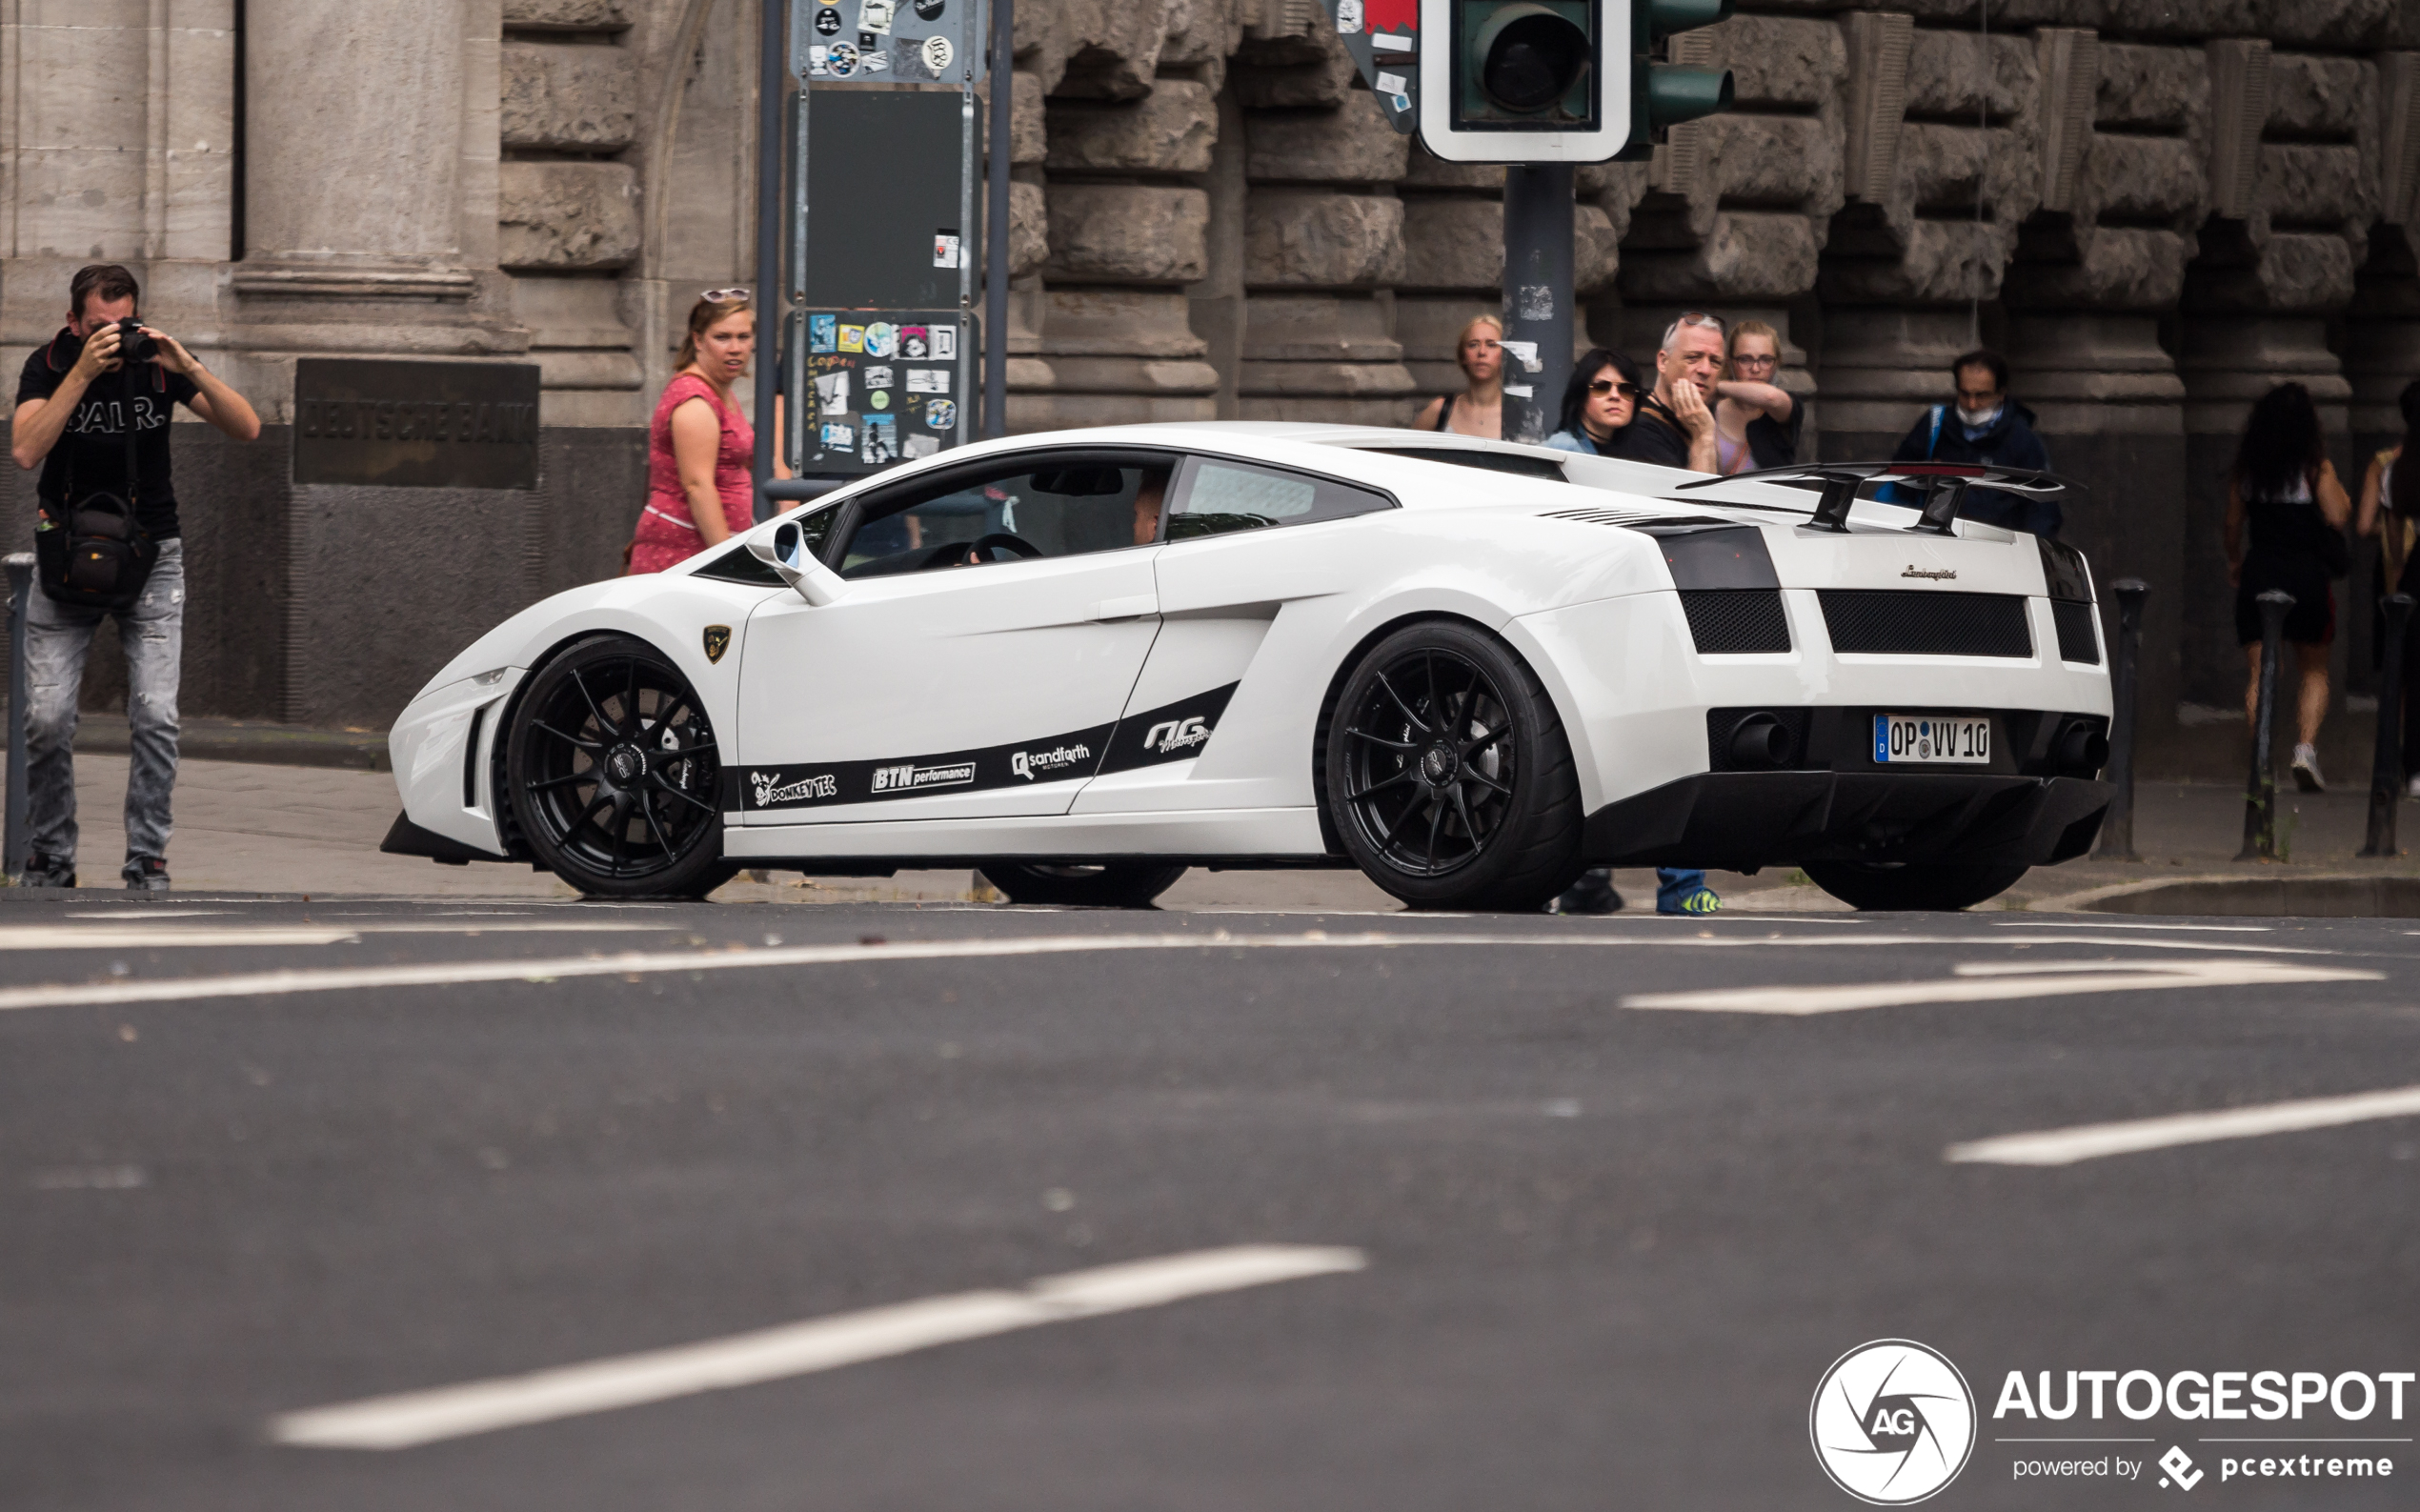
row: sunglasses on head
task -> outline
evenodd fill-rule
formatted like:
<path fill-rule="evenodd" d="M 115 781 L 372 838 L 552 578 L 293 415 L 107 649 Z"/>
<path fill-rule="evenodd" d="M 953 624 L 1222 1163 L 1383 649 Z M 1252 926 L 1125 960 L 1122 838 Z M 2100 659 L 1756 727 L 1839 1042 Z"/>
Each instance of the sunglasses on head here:
<path fill-rule="evenodd" d="M 1591 382 L 1587 391 L 1590 395 L 1601 397 L 1610 393 L 1635 400 L 1641 392 L 1636 385 L 1613 380 L 1599 379 Z"/>
<path fill-rule="evenodd" d="M 700 297 L 704 302 L 716 304 L 751 301 L 753 294 L 752 289 L 736 287 L 727 289 L 710 289 L 703 292 Z"/>

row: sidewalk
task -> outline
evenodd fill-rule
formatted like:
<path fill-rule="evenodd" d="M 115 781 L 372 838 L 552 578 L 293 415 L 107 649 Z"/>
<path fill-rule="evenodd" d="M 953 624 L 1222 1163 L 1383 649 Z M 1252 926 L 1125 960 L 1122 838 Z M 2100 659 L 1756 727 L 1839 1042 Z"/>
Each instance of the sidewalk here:
<path fill-rule="evenodd" d="M 498 863 L 451 867 L 376 851 L 400 806 L 391 776 L 358 769 L 187 759 L 181 768 L 170 867 L 179 890 L 568 899 L 575 895 L 550 875 Z M 2027 907 L 2112 887 L 2202 877 L 2245 881 L 2334 877 L 2420 877 L 2420 802 L 2400 807 L 2406 854 L 2385 861 L 2355 858 L 2366 827 L 2366 791 L 2280 795 L 2281 863 L 2236 863 L 2244 807 L 2240 789 L 2211 784 L 2147 783 L 2138 787 L 2136 838 L 2143 863 L 2085 860 L 2034 871 L 2000 900 L 2003 907 Z M 1213 871 L 1196 868 L 1161 899 L 1166 907 L 1395 912 L 1400 904 L 1353 871 Z M 968 901 L 976 896 L 970 873 L 905 872 L 894 877 L 807 879 L 780 872 L 769 885 L 741 878 L 716 896 L 726 901 L 885 900 Z M 128 760 L 122 756 L 79 753 L 77 765 L 82 837 L 79 870 L 88 887 L 114 888 L 124 844 L 120 817 Z M 1787 869 L 1770 869 L 1753 877 L 1716 872 L 1710 879 L 1733 911 L 1841 910 L 1844 906 Z M 1633 908 L 1652 906 L 1653 872 L 1623 869 L 1615 879 Z"/>

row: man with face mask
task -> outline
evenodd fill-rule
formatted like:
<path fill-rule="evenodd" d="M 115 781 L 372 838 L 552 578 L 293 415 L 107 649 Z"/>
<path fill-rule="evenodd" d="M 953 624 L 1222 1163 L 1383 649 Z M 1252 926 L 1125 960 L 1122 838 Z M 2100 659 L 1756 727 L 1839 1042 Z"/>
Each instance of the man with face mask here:
<path fill-rule="evenodd" d="M 2007 396 L 2009 368 L 2004 356 L 1986 348 L 1958 356 L 1951 369 L 1956 393 L 1955 404 L 1933 406 L 1920 417 L 1890 460 L 1960 462 L 2047 471 L 2050 465 L 2046 447 L 2032 428 L 2033 412 Z M 2056 536 L 2064 518 L 2056 501 L 2029 499 L 2000 491 L 1976 489 L 1966 494 L 1960 516 L 2045 537 Z M 1903 488 L 1897 498 L 1912 505 L 1919 501 Z"/>

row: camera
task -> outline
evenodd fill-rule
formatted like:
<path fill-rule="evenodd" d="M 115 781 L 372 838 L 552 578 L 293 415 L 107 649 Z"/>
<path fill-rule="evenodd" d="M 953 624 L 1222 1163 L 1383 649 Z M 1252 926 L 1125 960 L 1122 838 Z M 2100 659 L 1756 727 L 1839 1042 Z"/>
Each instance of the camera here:
<path fill-rule="evenodd" d="M 129 363 L 152 361 L 159 354 L 160 347 L 157 339 L 143 333 L 140 321 L 132 316 L 116 322 L 121 334 L 120 356 Z"/>

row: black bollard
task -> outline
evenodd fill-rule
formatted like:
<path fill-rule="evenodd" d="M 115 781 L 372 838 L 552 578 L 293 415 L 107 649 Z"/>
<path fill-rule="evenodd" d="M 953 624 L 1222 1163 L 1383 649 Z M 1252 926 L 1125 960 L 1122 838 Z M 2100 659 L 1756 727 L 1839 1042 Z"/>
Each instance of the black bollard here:
<path fill-rule="evenodd" d="M 2243 847 L 2236 860 L 2275 859 L 2275 780 L 2272 763 L 2272 737 L 2277 675 L 2282 652 L 2284 620 L 2296 602 L 2294 596 L 2280 590 L 2269 590 L 2255 596 L 2263 623 L 2262 657 L 2257 682 L 2250 772 L 2248 786 Z"/>
<path fill-rule="evenodd" d="M 2366 841 L 2359 857 L 2392 857 L 2398 854 L 2397 816 L 2404 786 L 2401 734 L 2403 670 L 2408 628 L 2414 606 L 2412 596 L 2397 593 L 2383 599 L 2385 643 L 2377 705 L 2377 729 Z"/>
<path fill-rule="evenodd" d="M 36 559 L 32 552 L 9 554 L 6 563 L 9 591 L 9 679 L 8 764 L 6 779 L 5 837 L 0 839 L 0 868 L 10 884 L 22 876 L 30 857 L 29 796 L 29 762 L 26 729 L 28 688 L 26 642 L 26 624 Z"/>
<path fill-rule="evenodd" d="M 2139 861 L 2133 843 L 2134 773 L 2138 719 L 2139 654 L 2148 584 L 2132 577 L 2116 580 L 2110 586 L 2118 600 L 2118 633 L 2112 657 L 2112 691 L 2113 710 L 2107 774 L 2113 794 L 2100 831 L 2094 858 Z"/>

